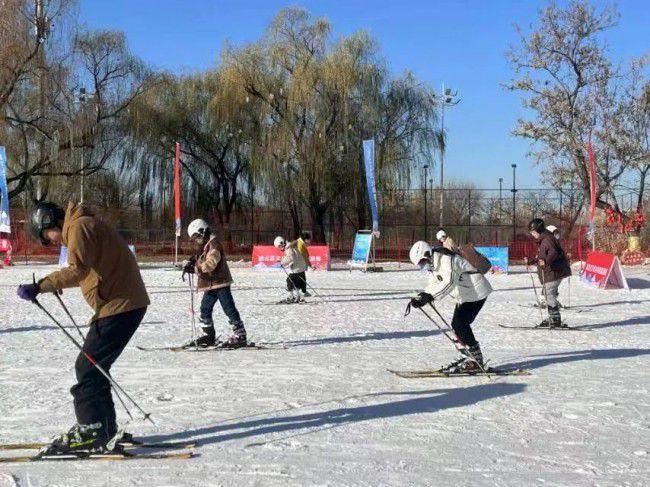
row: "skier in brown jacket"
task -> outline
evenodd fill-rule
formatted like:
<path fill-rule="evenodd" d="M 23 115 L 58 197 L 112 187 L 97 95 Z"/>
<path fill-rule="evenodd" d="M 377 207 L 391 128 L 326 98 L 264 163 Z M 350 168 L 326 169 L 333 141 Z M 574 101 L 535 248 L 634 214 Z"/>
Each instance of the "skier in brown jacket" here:
<path fill-rule="evenodd" d="M 205 291 L 200 305 L 200 320 L 202 324 L 203 335 L 186 345 L 187 347 L 198 346 L 202 347 L 217 346 L 224 348 L 239 348 L 247 345 L 247 336 L 245 328 L 235 304 L 231 291 L 232 277 L 226 259 L 226 255 L 222 245 L 212 233 L 207 223 L 201 219 L 195 219 L 188 227 L 188 234 L 201 248 L 200 256 L 191 258 L 184 263 L 183 273 L 195 273 L 198 277 L 198 290 Z M 219 302 L 233 329 L 233 335 L 225 341 L 217 343 L 215 330 L 212 316 L 214 307 Z"/>
<path fill-rule="evenodd" d="M 150 303 L 135 257 L 117 231 L 95 217 L 82 206 L 70 202 L 66 211 L 52 203 L 43 202 L 31 213 L 30 226 L 33 236 L 44 245 L 67 245 L 67 267 L 50 274 L 36 283 L 19 286 L 18 296 L 27 300 L 34 300 L 39 293 L 55 292 L 64 288 L 79 287 L 86 301 L 95 312 L 82 349 L 107 372 L 122 352 L 141 322 Z M 62 453 L 78 451 L 101 452 L 117 432 L 116 417 L 110 383 L 81 352 L 75 362 L 77 384 L 71 388 L 77 422 L 68 432 L 56 438 L 48 449 L 50 453 Z"/>
<path fill-rule="evenodd" d="M 543 292 L 546 299 L 546 304 L 548 312 L 548 317 L 537 326 L 555 328 L 564 326 L 561 319 L 559 302 L 558 301 L 559 289 L 562 279 L 571 276 L 570 266 L 559 240 L 546 228 L 543 219 L 536 218 L 529 222 L 528 228 L 532 236 L 538 244 L 538 250 L 536 258 L 539 278 L 543 285 Z"/>

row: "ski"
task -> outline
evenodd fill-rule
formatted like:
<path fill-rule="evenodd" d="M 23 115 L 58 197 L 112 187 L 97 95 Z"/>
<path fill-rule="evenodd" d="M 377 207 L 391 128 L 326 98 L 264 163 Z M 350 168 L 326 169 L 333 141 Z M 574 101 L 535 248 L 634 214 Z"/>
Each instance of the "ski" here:
<path fill-rule="evenodd" d="M 172 449 L 176 448 L 183 449 L 190 449 L 195 447 L 197 443 L 177 442 L 141 442 L 137 440 L 133 440 L 131 441 L 119 442 L 119 444 L 126 449 L 147 448 L 158 448 L 163 449 L 167 448 Z M 40 449 L 46 447 L 51 443 L 47 442 L 26 442 L 24 443 L 16 443 L 0 444 L 0 450 L 21 450 Z"/>
<path fill-rule="evenodd" d="M 593 309 L 588 307 L 580 306 L 572 306 L 570 307 L 560 306 L 560 310 L 570 312 L 580 313 L 593 311 Z M 547 306 L 541 306 L 534 304 L 524 304 L 518 303 L 518 306 L 528 309 L 540 309 L 545 310 Z"/>
<path fill-rule="evenodd" d="M 309 301 L 291 302 L 287 302 L 283 300 L 279 301 L 270 301 L 258 300 L 259 304 L 272 306 L 275 305 L 316 305 L 320 303 L 317 301 Z"/>
<path fill-rule="evenodd" d="M 481 371 L 475 372 L 449 373 L 439 369 L 425 370 L 394 370 L 388 369 L 389 372 L 403 378 L 442 378 L 463 377 L 486 376 L 524 376 L 533 375 L 530 371 L 523 369 L 510 370 L 496 369 L 488 369 L 486 373 Z"/>
<path fill-rule="evenodd" d="M 185 345 L 177 346 L 145 347 L 137 345 L 136 348 L 142 351 L 165 351 L 180 352 L 184 351 L 193 352 L 222 351 L 249 350 L 261 350 L 284 349 L 287 347 L 281 346 L 276 347 L 263 345 L 259 345 L 253 342 L 249 342 L 245 347 L 229 347 L 217 346 L 219 345 L 205 347 L 183 346 Z"/>
<path fill-rule="evenodd" d="M 4 457 L 0 457 L 0 463 L 21 463 L 47 461 L 104 460 L 127 460 L 150 459 L 189 459 L 196 456 L 195 452 L 187 451 L 188 452 L 170 453 L 134 453 L 130 452 L 118 453 L 95 454 L 91 453 L 68 454 L 52 455 L 33 455 Z"/>
<path fill-rule="evenodd" d="M 548 327 L 526 326 L 506 325 L 500 324 L 497 326 L 508 329 L 530 330 L 553 331 L 591 331 L 591 330 L 579 327 L 574 327 L 566 326 L 550 328 Z"/>

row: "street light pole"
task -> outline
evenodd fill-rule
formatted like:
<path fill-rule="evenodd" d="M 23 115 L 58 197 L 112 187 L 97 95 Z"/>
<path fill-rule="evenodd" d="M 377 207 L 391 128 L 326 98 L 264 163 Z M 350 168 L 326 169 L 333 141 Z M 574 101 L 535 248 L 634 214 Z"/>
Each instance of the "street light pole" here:
<path fill-rule="evenodd" d="M 500 224 L 502 217 L 502 188 L 503 178 L 499 178 L 499 197 L 498 214 L 498 218 Z"/>
<path fill-rule="evenodd" d="M 516 191 L 517 193 L 516 184 L 516 170 L 517 164 L 513 164 L 511 165 L 513 172 L 513 185 L 511 190 L 512 194 L 512 229 L 513 233 L 512 238 L 512 242 L 514 242 L 516 237 Z"/>
<path fill-rule="evenodd" d="M 423 167 L 424 171 L 424 240 L 427 241 L 428 239 L 428 213 L 427 190 L 427 172 L 429 167 L 426 163 Z"/>
<path fill-rule="evenodd" d="M 444 171 L 445 151 L 446 145 L 444 123 L 445 107 L 457 105 L 461 100 L 457 98 L 458 92 L 456 91 L 452 92 L 452 90 L 445 87 L 443 82 L 441 96 L 434 95 L 434 97 L 441 105 L 441 125 L 442 141 L 440 149 L 440 203 L 439 226 L 442 228 L 444 224 Z"/>

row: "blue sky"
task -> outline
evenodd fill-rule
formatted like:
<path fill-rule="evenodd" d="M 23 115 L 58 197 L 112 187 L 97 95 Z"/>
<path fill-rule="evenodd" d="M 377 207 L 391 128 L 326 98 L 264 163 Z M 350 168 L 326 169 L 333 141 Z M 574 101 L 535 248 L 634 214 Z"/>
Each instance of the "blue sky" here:
<path fill-rule="evenodd" d="M 518 163 L 518 187 L 540 187 L 539 171 L 526 156 L 528 142 L 512 137 L 511 132 L 522 110 L 518 95 L 504 90 L 500 85 L 511 77 L 511 72 L 504 56 L 507 46 L 517 41 L 512 24 L 526 26 L 535 21 L 538 9 L 547 1 L 529 0 L 324 0 L 319 1 L 235 0 L 81 0 L 79 7 L 82 21 L 90 27 L 117 29 L 125 32 L 133 53 L 158 68 L 187 73 L 216 65 L 224 41 L 237 45 L 257 40 L 281 7 L 303 6 L 316 16 L 325 16 L 331 21 L 335 35 L 347 34 L 364 28 L 377 40 L 392 72 L 398 74 L 407 69 L 439 90 L 442 84 L 459 90 L 461 103 L 446 113 L 445 122 L 448 133 L 448 148 L 445 167 L 446 178 L 472 182 L 481 187 L 498 187 L 498 178 L 503 176 L 506 186 L 511 184 L 511 163 Z M 617 4 L 621 17 L 619 25 L 607 35 L 614 60 L 625 63 L 649 50 L 650 1 L 626 0 Z M 600 7 L 607 2 L 593 0 Z"/>

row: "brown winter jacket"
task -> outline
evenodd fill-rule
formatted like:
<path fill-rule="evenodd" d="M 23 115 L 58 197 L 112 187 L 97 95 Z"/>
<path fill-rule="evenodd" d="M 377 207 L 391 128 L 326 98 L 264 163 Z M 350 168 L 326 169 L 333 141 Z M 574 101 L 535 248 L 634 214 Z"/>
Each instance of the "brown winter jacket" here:
<path fill-rule="evenodd" d="M 571 271 L 569 263 L 559 242 L 551 232 L 544 230 L 540 235 L 538 242 L 538 249 L 537 260 L 543 260 L 545 263 L 544 267 L 538 266 L 538 275 L 541 282 L 551 282 L 556 281 L 571 275 Z"/>
<path fill-rule="evenodd" d="M 95 311 L 92 321 L 148 306 L 150 302 L 135 257 L 119 234 L 112 228 L 100 220 L 93 217 L 85 207 L 70 202 L 67 209 L 62 230 L 62 243 L 67 246 L 68 266 L 51 274 L 39 281 L 40 291 L 47 292 L 79 286 L 86 301 Z"/>
<path fill-rule="evenodd" d="M 204 247 L 203 252 L 198 258 L 195 269 L 198 277 L 198 289 L 204 291 L 222 288 L 230 286 L 233 282 L 226 259 L 222 244 L 213 236 Z"/>

